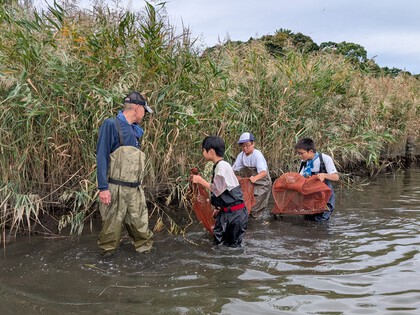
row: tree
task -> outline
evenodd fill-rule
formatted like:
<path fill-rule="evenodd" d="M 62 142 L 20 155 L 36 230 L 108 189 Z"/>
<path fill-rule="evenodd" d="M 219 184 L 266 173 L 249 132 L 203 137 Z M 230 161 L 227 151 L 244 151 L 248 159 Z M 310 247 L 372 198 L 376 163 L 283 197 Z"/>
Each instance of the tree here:
<path fill-rule="evenodd" d="M 337 43 L 329 41 L 330 42 L 325 42 L 321 43 L 320 47 L 323 51 L 332 52 L 336 52 L 341 54 L 351 61 L 357 64 L 362 64 L 367 62 L 368 60 L 367 56 L 367 52 L 364 47 L 358 44 L 345 42 Z"/>
<path fill-rule="evenodd" d="M 311 37 L 305 35 L 299 32 L 297 34 L 293 34 L 290 36 L 292 40 L 293 45 L 300 51 L 303 53 L 311 53 L 311 52 L 319 50 L 319 46 L 311 39 Z"/>

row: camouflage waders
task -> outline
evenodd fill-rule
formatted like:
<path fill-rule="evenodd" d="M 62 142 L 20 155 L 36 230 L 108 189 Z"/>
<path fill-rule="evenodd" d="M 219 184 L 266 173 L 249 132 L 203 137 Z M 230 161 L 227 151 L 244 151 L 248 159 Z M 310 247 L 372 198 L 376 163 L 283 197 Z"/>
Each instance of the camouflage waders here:
<path fill-rule="evenodd" d="M 110 154 L 109 187 L 111 195 L 111 204 L 107 206 L 100 202 L 100 210 L 103 221 L 103 227 L 99 235 L 97 243 L 100 248 L 107 251 L 116 249 L 120 241 L 123 223 L 132 239 L 132 242 L 137 252 L 143 252 L 151 249 L 153 242 L 152 238 L 153 234 L 148 227 L 148 214 L 144 192 L 140 183 L 143 177 L 145 158 L 144 153 L 138 149 L 132 146 L 121 146 Z"/>
<path fill-rule="evenodd" d="M 254 207 L 252 207 L 250 215 L 255 218 L 260 216 L 263 212 L 267 206 L 271 192 L 272 183 L 269 174 L 268 174 L 263 178 L 254 183 L 254 195 L 256 203 L 255 203 Z M 252 176 L 256 176 L 258 173 L 256 167 L 243 167 L 241 170 L 234 172 L 239 176 L 248 178 Z"/>

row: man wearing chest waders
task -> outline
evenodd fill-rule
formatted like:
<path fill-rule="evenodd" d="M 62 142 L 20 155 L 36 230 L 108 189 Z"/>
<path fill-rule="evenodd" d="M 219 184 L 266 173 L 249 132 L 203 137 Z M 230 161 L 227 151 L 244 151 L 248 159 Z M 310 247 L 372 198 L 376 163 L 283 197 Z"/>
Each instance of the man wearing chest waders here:
<path fill-rule="evenodd" d="M 114 255 L 121 239 L 122 225 L 124 224 L 131 238 L 136 251 L 140 253 L 149 251 L 152 247 L 153 242 L 152 238 L 153 234 L 148 226 L 148 214 L 144 192 L 141 185 L 144 170 L 145 156 L 140 149 L 139 141 L 145 132 L 139 125 L 146 112 L 153 113 L 142 95 L 136 92 L 132 92 L 124 99 L 123 110 L 114 118 L 107 118 L 100 127 L 97 145 L 97 177 L 99 193 L 100 208 L 103 224 L 97 243 L 102 250 L 101 255 L 108 257 Z"/>

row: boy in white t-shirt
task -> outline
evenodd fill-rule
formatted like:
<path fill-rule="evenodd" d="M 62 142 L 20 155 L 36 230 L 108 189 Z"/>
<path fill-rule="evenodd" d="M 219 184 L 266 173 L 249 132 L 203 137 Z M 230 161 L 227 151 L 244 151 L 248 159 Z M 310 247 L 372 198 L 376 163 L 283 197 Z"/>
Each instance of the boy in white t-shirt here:
<path fill-rule="evenodd" d="M 206 160 L 214 163 L 212 178 L 211 182 L 209 183 L 199 175 L 192 175 L 192 182 L 200 185 L 208 189 L 211 193 L 211 204 L 216 208 L 215 212 L 216 220 L 214 228 L 214 245 L 222 244 L 231 247 L 240 247 L 242 242 L 243 237 L 247 229 L 248 216 L 248 212 L 244 202 L 242 191 L 238 180 L 230 164 L 223 160 L 225 149 L 225 144 L 222 138 L 217 136 L 208 136 L 203 141 L 202 145 L 203 155 Z"/>
<path fill-rule="evenodd" d="M 261 151 L 255 148 L 254 142 L 255 138 L 253 134 L 249 132 L 245 132 L 239 138 L 238 143 L 241 148 L 242 152 L 239 153 L 232 167 L 236 175 L 247 178 L 254 184 L 254 196 L 256 203 L 252 208 L 250 214 L 251 217 L 256 218 L 260 217 L 266 208 L 270 197 L 272 184 L 268 169 L 267 163 Z"/>
<path fill-rule="evenodd" d="M 339 181 L 339 175 L 337 171 L 332 158 L 328 155 L 317 152 L 313 140 L 309 138 L 302 138 L 296 143 L 295 148 L 296 152 L 302 159 L 299 171 L 299 173 L 305 177 L 316 175 L 318 179 L 326 183 L 332 191 L 332 194 L 327 204 L 328 211 L 318 214 L 307 216 L 307 218 L 317 221 L 328 221 L 335 207 L 335 196 L 331 181 Z"/>

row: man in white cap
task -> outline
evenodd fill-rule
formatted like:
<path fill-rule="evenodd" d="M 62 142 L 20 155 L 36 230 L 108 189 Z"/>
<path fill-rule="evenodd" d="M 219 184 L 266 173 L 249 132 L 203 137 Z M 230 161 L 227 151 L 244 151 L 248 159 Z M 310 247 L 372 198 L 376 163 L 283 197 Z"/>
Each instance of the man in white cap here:
<path fill-rule="evenodd" d="M 253 134 L 249 132 L 244 132 L 239 138 L 238 143 L 242 150 L 238 155 L 233 165 L 233 169 L 238 176 L 245 177 L 249 177 L 250 181 L 254 184 L 254 195 L 256 202 L 250 213 L 251 217 L 256 218 L 260 217 L 264 210 L 267 206 L 271 191 L 272 182 L 270 177 L 266 160 L 260 150 L 254 148 L 254 144 L 255 138 Z"/>

